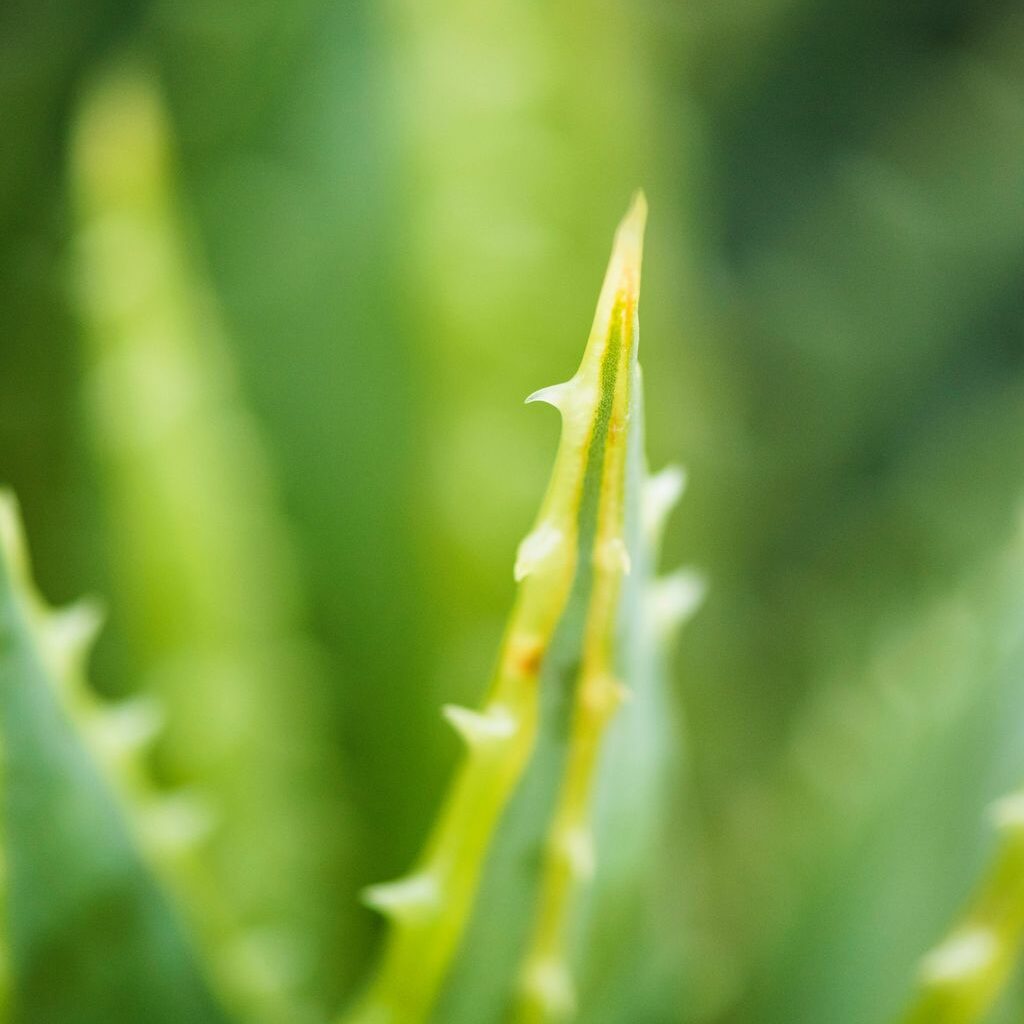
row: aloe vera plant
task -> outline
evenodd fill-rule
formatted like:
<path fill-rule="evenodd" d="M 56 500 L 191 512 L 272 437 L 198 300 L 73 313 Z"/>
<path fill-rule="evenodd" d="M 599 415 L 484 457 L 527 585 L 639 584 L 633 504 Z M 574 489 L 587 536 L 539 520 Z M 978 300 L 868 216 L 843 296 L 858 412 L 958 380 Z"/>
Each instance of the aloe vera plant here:
<path fill-rule="evenodd" d="M 390 917 L 391 928 L 378 972 L 348 1020 L 410 1022 L 429 1019 L 551 1021 L 572 1017 L 578 1007 L 573 974 L 585 981 L 586 937 L 606 928 L 642 935 L 648 903 L 641 898 L 657 823 L 666 716 L 658 676 L 672 630 L 697 603 L 701 583 L 688 573 L 657 581 L 651 574 L 665 517 L 683 489 L 683 474 L 673 467 L 651 478 L 644 464 L 637 314 L 646 202 L 639 195 L 619 229 L 583 362 L 572 379 L 529 396 L 561 411 L 563 431 L 553 476 L 535 526 L 519 546 L 514 573 L 520 585 L 490 694 L 481 711 L 449 705 L 443 713 L 467 743 L 467 752 L 418 867 L 403 881 L 371 888 L 366 900 Z M 161 796 L 149 781 L 142 754 L 155 732 L 156 717 L 145 700 L 107 708 L 84 681 L 84 663 L 98 621 L 88 604 L 61 613 L 48 608 L 34 590 L 16 506 L 9 496 L 0 505 L 0 569 L 4 829 L 9 866 L 10 958 L 15 1020 L 89 1022 L 102 1020 L 215 1021 L 226 1019 L 214 992 L 224 978 L 193 946 L 179 904 L 210 896 L 196 891 L 188 848 L 166 829 L 146 829 Z M 610 992 L 615 983 L 602 971 L 601 985 Z M 54 970 L 68 975 L 52 985 Z"/>
<path fill-rule="evenodd" d="M 651 802 L 656 800 L 662 714 L 657 676 L 660 645 L 695 603 L 700 583 L 685 574 L 657 582 L 650 574 L 664 518 L 682 490 L 682 474 L 673 468 L 650 478 L 644 466 L 641 375 L 637 360 L 639 292 L 646 203 L 639 194 L 619 229 L 581 366 L 569 381 L 534 392 L 526 401 L 552 404 L 562 416 L 562 435 L 550 484 L 534 526 L 519 546 L 514 571 L 519 587 L 487 698 L 480 711 L 448 705 L 443 713 L 467 744 L 465 755 L 419 861 L 405 878 L 369 889 L 365 899 L 390 920 L 379 968 L 361 1000 L 344 1019 L 351 1024 L 409 1024 L 430 1019 L 552 1021 L 573 1017 L 578 1005 L 573 977 L 588 941 L 578 934 L 582 905 L 592 888 L 614 903 L 614 890 L 645 870 L 642 862 L 610 864 L 619 870 L 605 873 L 603 829 L 651 838 Z"/>
<path fill-rule="evenodd" d="M 628 1020 L 643 1007 L 644 955 L 662 938 L 652 938 L 664 772 L 676 746 L 661 676 L 676 629 L 701 600 L 702 582 L 691 572 L 655 577 L 664 522 L 685 487 L 681 469 L 650 475 L 645 461 L 638 314 L 646 204 L 639 194 L 618 230 L 583 360 L 573 377 L 527 398 L 558 409 L 563 428 L 552 477 L 535 523 L 519 546 L 513 572 L 519 588 L 482 708 L 448 705 L 442 711 L 467 748 L 421 855 L 407 877 L 367 889 L 365 901 L 388 919 L 379 964 L 340 1024 L 547 1024 Z M 48 607 L 34 587 L 16 503 L 0 494 L 0 738 L 3 750 L 6 946 L 0 979 L 0 1019 L 48 1024 L 313 1019 L 273 973 L 262 990 L 224 954 L 241 942 L 265 894 L 214 890 L 246 842 L 244 815 L 214 861 L 197 855 L 195 830 L 180 803 L 152 781 L 145 755 L 161 718 L 147 694 L 116 706 L 102 701 L 88 686 L 83 669 L 100 618 L 88 602 L 60 611 Z M 1000 849 L 960 924 L 921 963 L 919 987 L 904 1024 L 980 1024 L 1007 984 L 1024 930 L 1024 797 L 1017 793 L 995 806 Z M 168 258 L 176 288 L 147 304 L 93 306 L 94 345 L 121 353 L 106 376 L 109 399 L 145 385 L 146 325 L 172 322 L 191 308 L 158 173 L 123 191 L 102 147 L 79 156 L 88 231 L 143 229 Z M 173 490 L 173 465 L 127 452 L 112 475 L 127 506 Z M 217 377 L 193 347 L 173 332 L 164 358 L 195 382 Z M 86 267 L 108 285 L 129 267 L 110 240 L 84 248 Z M 218 590 L 197 558 L 184 568 L 195 590 L 185 608 L 214 607 Z M 206 449 L 207 470 L 226 447 L 200 418 L 184 418 L 189 436 Z M 979 613 L 990 641 L 1018 604 L 993 598 Z M 219 644 L 257 673 L 247 638 L 224 625 Z M 278 800 L 285 815 L 288 790 L 267 785 L 245 801 L 250 816 Z M 156 546 L 141 545 L 139 590 L 158 583 Z M 124 123 L 155 129 L 146 88 L 127 95 L 142 106 Z M 288 630 L 285 608 L 263 609 L 262 632 Z M 113 400 L 106 408 L 107 445 L 118 431 Z M 102 143 L 104 104 L 98 104 L 90 128 Z M 291 721 L 275 715 L 266 731 Z M 227 782 L 216 795 L 232 800 Z"/>
<path fill-rule="evenodd" d="M 525 1014 L 519 983 L 559 920 L 570 922 L 568 971 L 583 1024 L 862 1024 L 894 1020 L 1010 1024 L 1024 1009 L 1024 971 L 1009 966 L 1019 940 L 1016 802 L 1001 803 L 996 828 L 978 826 L 981 808 L 1022 782 L 1020 644 L 1005 654 L 1004 626 L 1024 619 L 1021 601 L 979 600 L 962 578 L 1001 544 L 1020 493 L 1024 416 L 1019 169 L 1024 158 L 1024 24 L 1019 5 L 834 3 L 542 4 L 121 3 L 87 0 L 72 4 L 9 4 L 3 23 L 5 144 L 0 160 L 0 476 L 23 500 L 39 589 L 57 602 L 96 589 L 111 609 L 88 674 L 100 693 L 143 695 L 114 711 L 93 698 L 48 704 L 94 797 L 118 812 L 88 820 L 148 878 L 182 957 L 131 936 L 121 956 L 94 916 L 66 914 L 47 1004 L 20 996 L 34 975 L 24 950 L 24 907 L 49 905 L 45 880 L 26 889 L 25 858 L 79 843 L 42 801 L 6 822 L 0 899 L 22 925 L 1 935 L 0 1000 L 21 1024 L 40 1016 L 138 1017 L 142 1003 L 97 998 L 75 956 L 122 965 L 120 984 L 148 985 L 128 948 L 160 956 L 182 992 L 208 986 L 241 1021 L 320 1024 L 343 1011 L 390 924 L 357 905 L 355 892 L 408 866 L 455 759 L 467 756 L 437 713 L 445 699 L 476 708 L 511 588 L 512 540 L 524 532 L 557 417 L 506 399 L 571 373 L 610 208 L 641 173 L 657 196 L 657 245 L 644 263 L 644 363 L 653 384 L 652 453 L 686 452 L 696 491 L 674 548 L 710 567 L 717 597 L 684 647 L 686 743 L 680 746 L 653 680 L 663 651 L 636 630 L 616 638 L 622 681 L 638 693 L 595 731 L 593 879 L 550 883 L 544 852 L 565 802 L 574 709 L 553 667 L 568 627 L 552 633 L 533 746 L 489 831 L 470 905 L 427 1016 L 445 1024 Z M 123 45 L 153 68 L 167 111 L 88 87 Z M 4 634 L 4 685 L 27 669 L 14 650 L 48 651 L 56 628 L 87 630 L 85 610 Z M 636 553 L 620 584 L 620 618 L 650 580 Z M 152 991 L 144 1015 L 195 1018 L 196 1006 Z M 659 770 L 680 751 L 686 762 L 661 807 Z M 144 143 L 168 133 L 179 160 L 146 160 Z M 633 939 L 657 885 L 655 934 Z M 63 780 L 62 743 L 35 752 Z M 564 970 L 538 974 L 567 1006 Z M 674 845 L 649 853 L 660 817 Z M 102 836 L 88 834 L 77 852 L 92 859 Z M 22 574 L 13 605 L 34 608 Z M 27 777 L 12 746 L 11 782 Z"/>

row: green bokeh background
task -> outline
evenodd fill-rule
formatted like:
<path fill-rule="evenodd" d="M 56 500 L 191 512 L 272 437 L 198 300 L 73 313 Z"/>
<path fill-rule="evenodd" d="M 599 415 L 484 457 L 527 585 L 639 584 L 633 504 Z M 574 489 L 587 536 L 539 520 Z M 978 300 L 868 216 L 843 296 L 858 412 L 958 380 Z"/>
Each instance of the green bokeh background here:
<path fill-rule="evenodd" d="M 1021 597 L 988 598 L 1017 524 L 1024 479 L 1024 12 L 1018 2 L 835 0 L 580 0 L 569 2 L 170 0 L 142 3 L 48 0 L 0 10 L 0 311 L 0 475 L 21 496 L 42 589 L 56 601 L 99 592 L 111 608 L 92 676 L 104 693 L 132 693 L 146 666 L 113 571 L 119 532 L 90 441 L 82 332 L 72 295 L 69 142 L 80 100 L 97 74 L 126 54 L 154 69 L 168 109 L 192 260 L 216 295 L 244 401 L 258 423 L 293 546 L 339 775 L 314 780 L 348 804 L 325 904 L 338 923 L 320 939 L 317 1001 L 337 1006 L 368 962 L 378 925 L 355 905 L 359 887 L 403 871 L 424 833 L 457 750 L 438 718 L 438 705 L 480 696 L 512 592 L 512 557 L 540 496 L 556 440 L 555 418 L 521 406 L 525 394 L 571 374 L 585 338 L 613 228 L 637 185 L 651 202 L 642 315 L 651 459 L 686 464 L 690 490 L 668 536 L 669 563 L 696 563 L 710 580 L 709 600 L 684 635 L 674 677 L 687 748 L 671 814 L 690 856 L 679 859 L 666 930 L 680 948 L 679 987 L 664 1007 L 665 1020 L 811 1024 L 885 1020 L 900 1005 L 919 954 L 936 940 L 970 888 L 990 844 L 982 812 L 992 798 L 1024 780 L 1024 663 L 976 654 L 978 630 L 1012 635 Z"/>

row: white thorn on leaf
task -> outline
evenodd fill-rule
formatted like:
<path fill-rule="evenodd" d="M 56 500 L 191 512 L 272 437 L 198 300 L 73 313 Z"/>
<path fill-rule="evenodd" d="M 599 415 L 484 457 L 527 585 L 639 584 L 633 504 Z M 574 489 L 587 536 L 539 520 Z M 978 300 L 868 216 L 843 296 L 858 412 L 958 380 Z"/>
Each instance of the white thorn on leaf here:
<path fill-rule="evenodd" d="M 987 968 L 997 955 L 1000 942 L 990 929 L 982 927 L 972 927 L 956 933 L 922 959 L 921 975 L 924 982 L 933 985 L 943 985 L 958 982 L 975 976 Z"/>
<path fill-rule="evenodd" d="M 157 699 L 149 695 L 142 695 L 104 708 L 94 715 L 89 726 L 94 739 L 103 750 L 115 755 L 138 752 L 143 749 L 156 737 L 163 725 L 162 709 Z"/>
<path fill-rule="evenodd" d="M 684 468 L 670 464 L 657 473 L 647 478 L 643 486 L 642 501 L 642 512 L 644 529 L 649 537 L 654 538 L 660 533 L 670 512 L 678 502 L 684 492 L 686 484 L 686 473 Z"/>
<path fill-rule="evenodd" d="M 630 695 L 629 691 L 613 676 L 602 673 L 588 675 L 581 683 L 583 701 L 588 710 L 602 716 L 610 714 L 616 710 Z"/>
<path fill-rule="evenodd" d="M 594 876 L 596 869 L 596 857 L 592 832 L 581 824 L 562 830 L 557 839 L 557 847 L 562 854 L 576 879 L 583 882 L 590 881 Z"/>
<path fill-rule="evenodd" d="M 563 540 L 563 533 L 556 525 L 546 521 L 541 523 L 522 540 L 518 548 L 514 569 L 514 578 L 518 583 L 535 571 L 553 554 L 559 549 Z"/>
<path fill-rule="evenodd" d="M 567 381 L 539 389 L 528 396 L 525 400 L 525 405 L 537 402 L 548 404 L 564 413 L 567 402 L 567 397 L 573 385 L 573 381 Z"/>
<path fill-rule="evenodd" d="M 469 746 L 477 748 L 493 745 L 514 735 L 518 724 L 506 708 L 499 706 L 492 707 L 483 712 L 452 704 L 443 705 L 442 713 L 445 718 L 463 738 Z"/>
<path fill-rule="evenodd" d="M 419 873 L 390 882 L 370 886 L 363 890 L 361 898 L 366 905 L 387 917 L 396 918 L 407 918 L 420 916 L 436 909 L 440 901 L 440 891 L 437 881 L 433 875 L 425 873 Z"/>
<path fill-rule="evenodd" d="M 99 604 L 87 599 L 47 614 L 45 622 L 46 647 L 56 660 L 60 671 L 74 670 L 80 666 L 96 638 L 103 622 L 103 611 Z"/>
<path fill-rule="evenodd" d="M 226 942 L 219 952 L 218 957 L 231 978 L 251 992 L 258 992 L 266 996 L 283 995 L 289 991 L 289 987 L 302 977 L 304 952 L 300 938 L 288 929 L 268 926 L 247 928 Z"/>
<path fill-rule="evenodd" d="M 991 817 L 996 827 L 1002 831 L 1011 832 L 1024 832 L 1024 792 L 1017 792 L 1004 797 L 994 802 L 990 810 Z"/>
<path fill-rule="evenodd" d="M 651 585 L 648 597 L 650 614 L 658 631 L 664 636 L 677 628 L 694 614 L 703 600 L 707 587 L 704 577 L 692 570 L 682 569 L 654 581 Z"/>
<path fill-rule="evenodd" d="M 154 800 L 143 812 L 143 826 L 146 837 L 152 845 L 162 852 L 173 853 L 192 849 L 201 844 L 212 832 L 216 823 L 216 817 L 209 802 L 193 791 L 181 791 Z"/>
<path fill-rule="evenodd" d="M 522 990 L 533 999 L 535 1003 L 555 1019 L 564 1019 L 572 1016 L 576 1009 L 576 997 L 574 984 L 565 963 L 561 960 L 541 959 L 528 964 L 523 975 Z"/>
<path fill-rule="evenodd" d="M 613 537 L 600 542 L 596 552 L 596 561 L 599 567 L 610 572 L 620 571 L 627 576 L 631 570 L 631 560 L 626 543 L 621 537 Z"/>

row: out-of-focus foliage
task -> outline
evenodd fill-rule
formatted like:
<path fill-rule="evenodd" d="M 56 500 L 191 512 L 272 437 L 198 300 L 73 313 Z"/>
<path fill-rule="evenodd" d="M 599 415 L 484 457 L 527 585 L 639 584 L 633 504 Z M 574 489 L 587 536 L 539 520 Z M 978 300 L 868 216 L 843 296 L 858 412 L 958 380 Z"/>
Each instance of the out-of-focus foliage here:
<path fill-rule="evenodd" d="M 288 1020 L 287 1003 L 299 999 L 314 972 L 311 951 L 337 923 L 317 894 L 331 882 L 327 866 L 345 825 L 345 808 L 337 793 L 308 783 L 338 773 L 326 746 L 322 691 L 312 682 L 314 653 L 298 629 L 299 602 L 287 535 L 275 520 L 276 506 L 257 432 L 239 401 L 213 298 L 189 263 L 187 237 L 174 201 L 169 142 L 158 95 L 144 74 L 120 68 L 90 90 L 76 125 L 72 162 L 77 218 L 74 242 L 75 288 L 84 329 L 83 398 L 103 470 L 102 481 L 117 533 L 111 562 L 141 672 L 140 689 L 160 702 L 167 723 L 156 760 L 168 785 L 210 787 L 215 794 L 211 884 L 245 931 L 219 947 L 216 956 L 239 990 L 249 988 L 257 1002 L 276 1002 L 271 1019 Z"/>
<path fill-rule="evenodd" d="M 353 993 L 380 937 L 370 911 L 354 911 L 361 886 L 401 872 L 412 859 L 458 753 L 436 712 L 444 701 L 477 704 L 513 591 L 508 569 L 546 474 L 555 428 L 518 405 L 539 382 L 557 379 L 578 354 L 613 221 L 633 188 L 644 185 L 653 209 L 645 269 L 644 354 L 651 456 L 686 461 L 691 489 L 666 555 L 699 564 L 712 585 L 674 669 L 681 756 L 659 883 L 660 930 L 647 953 L 672 965 L 673 984 L 636 1008 L 609 1008 L 609 1020 L 846 1024 L 895 1018 L 911 997 L 918 958 L 945 936 L 977 887 L 995 843 L 984 808 L 1024 780 L 1015 549 L 1024 438 L 1024 17 L 1018 2 L 786 0 L 549 4 L 190 0 L 9 4 L 1 11 L 0 290 L 0 477 L 22 497 L 43 592 L 59 601 L 96 591 L 111 604 L 91 674 L 109 695 L 127 696 L 159 673 L 167 651 L 195 641 L 192 598 L 257 590 L 269 574 L 284 582 L 258 617 L 214 624 L 221 665 L 274 671 L 261 646 L 303 652 L 284 745 L 313 743 L 272 777 L 267 841 L 224 885 L 242 916 L 283 912 L 312 942 L 300 958 L 304 1004 L 324 1019 Z M 215 331 L 175 328 L 246 428 L 238 455 L 215 415 L 193 461 L 176 450 L 195 487 L 179 508 L 158 505 L 189 543 L 147 535 L 157 518 L 134 522 L 128 486 L 160 487 L 111 467 L 112 438 L 96 407 L 94 336 L 81 302 L 72 145 L 90 89 L 126 53 L 151 71 L 173 149 L 167 185 L 183 267 L 217 310 Z M 139 594 L 155 600 L 161 555 L 185 578 L 195 528 L 225 530 L 224 496 L 247 505 L 241 520 L 277 536 L 264 562 L 230 561 L 204 591 L 178 592 L 170 620 L 140 613 Z M 246 799 L 252 748 L 183 780 L 172 751 L 198 734 L 175 718 L 154 777 Z M 309 881 L 254 891 L 248 881 L 279 857 Z M 1024 1001 L 1018 978 L 991 1019 L 1015 1020 Z M 318 842 L 312 863 L 291 828 Z M 258 483 L 243 471 L 257 445 Z"/>
<path fill-rule="evenodd" d="M 94 609 L 81 605 L 58 610 L 47 607 L 33 588 L 22 529 L 12 498 L 5 494 L 0 497 L 0 629 L 3 689 L 0 713 L 4 754 L 5 946 L 9 960 L 9 1003 L 5 992 L 4 1019 L 88 1023 L 114 1019 L 221 1024 L 227 1019 L 218 1007 L 176 912 L 146 859 L 147 845 L 157 857 L 175 855 L 155 821 L 164 809 L 142 782 L 133 758 L 146 735 L 145 712 L 136 705 L 102 707 L 82 677 L 83 665 L 97 625 Z"/>

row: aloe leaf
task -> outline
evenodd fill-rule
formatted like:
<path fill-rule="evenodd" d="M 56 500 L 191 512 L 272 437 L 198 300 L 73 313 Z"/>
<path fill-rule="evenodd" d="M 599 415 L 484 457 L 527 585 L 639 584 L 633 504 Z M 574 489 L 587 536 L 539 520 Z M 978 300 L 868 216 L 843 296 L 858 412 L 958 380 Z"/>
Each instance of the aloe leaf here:
<path fill-rule="evenodd" d="M 955 979 L 943 977 L 944 955 L 915 969 L 919 956 L 948 926 L 993 844 L 1012 852 L 1013 832 L 1001 826 L 998 836 L 962 826 L 1021 777 L 1019 668 L 1024 634 L 1024 547 L 1020 533 L 927 608 L 895 620 L 872 645 L 870 661 L 846 669 L 821 688 L 794 729 L 776 774 L 765 773 L 760 789 L 743 791 L 734 798 L 737 817 L 747 815 L 746 832 L 736 831 L 731 852 L 721 844 L 702 853 L 744 900 L 752 900 L 760 910 L 759 932 L 748 939 L 749 968 L 734 961 L 731 1016 L 755 1015 L 764 1022 L 895 1020 L 916 972 L 920 999 L 936 1013 L 957 1004 Z M 1009 925 L 1015 912 L 1012 877 L 1003 875 L 998 915 Z M 696 967 L 713 978 L 724 946 L 709 945 Z M 871 985 L 858 984 L 837 1006 L 834 993 L 852 978 L 871 978 Z M 751 829 L 750 821 L 780 823 L 774 828 Z M 1000 931 L 1000 946 L 1017 941 Z M 710 869 L 697 863 L 694 870 L 703 878 Z M 963 925 L 979 920 L 967 911 Z M 740 861 L 740 838 L 747 837 Z"/>
<path fill-rule="evenodd" d="M 435 706 L 446 699 L 475 705 L 510 603 L 509 552 L 538 506 L 543 477 L 550 471 L 555 419 L 548 411 L 525 417 L 514 398 L 573 373 L 581 353 L 610 238 L 607 210 L 616 210 L 640 175 L 651 173 L 663 135 L 649 129 L 654 115 L 652 66 L 622 40 L 639 36 L 643 19 L 625 5 L 599 5 L 589 13 L 499 0 L 493 18 L 482 18 L 472 5 L 444 0 L 438 5 L 397 2 L 382 57 L 394 71 L 391 101 L 402 113 L 395 138 L 406 199 L 393 236 L 400 238 L 408 351 L 399 355 L 397 365 L 416 367 L 419 414 L 426 427 L 417 437 L 419 463 L 427 469 L 415 475 L 415 540 L 430 571 L 417 588 L 427 599 L 414 618 L 424 627 L 426 660 L 414 686 L 415 747 L 402 736 L 403 747 L 423 764 L 423 791 L 430 795 L 413 822 L 418 834 L 441 787 L 434 765 L 448 766 L 451 747 L 427 748 Z M 679 331 L 680 266 L 659 258 L 654 266 L 673 283 L 645 313 L 648 329 L 655 311 L 665 330 L 647 331 L 671 350 Z M 680 242 L 672 197 L 682 184 L 675 165 L 658 193 L 661 254 Z M 389 846 L 404 849 L 383 871 L 398 871 L 409 856 L 409 805 L 390 813 Z M 659 408 L 666 436 L 676 434 L 678 402 Z M 370 720 L 385 724 L 384 743 L 400 728 L 388 706 Z M 571 47 L 549 46 L 551 40 L 572 38 Z M 672 354 L 659 368 L 671 374 Z M 463 84 L 475 82 L 471 99 Z"/>
<path fill-rule="evenodd" d="M 114 614 L 121 616 L 124 647 L 133 651 L 142 687 L 165 702 L 168 724 L 156 750 L 159 767 L 172 784 L 198 788 L 209 798 L 218 820 L 202 853 L 207 892 L 187 901 L 224 984 L 248 1015 L 277 1022 L 298 1019 L 317 1002 L 328 1003 L 333 980 L 317 976 L 318 951 L 345 939 L 347 921 L 328 912 L 320 893 L 338 885 L 347 865 L 340 841 L 345 815 L 318 674 L 318 654 L 305 629 L 299 581 L 258 425 L 246 407 L 229 343 L 177 194 L 172 132 L 155 78 L 142 67 L 118 63 L 86 91 L 75 126 L 72 169 L 77 218 L 76 259 L 88 420 L 102 475 L 113 532 Z"/>
<path fill-rule="evenodd" d="M 978 889 L 960 920 L 944 940 L 923 958 L 920 965 L 917 992 L 910 1008 L 902 1019 L 903 1024 L 974 1024 L 983 1020 L 1005 987 L 1015 966 L 1024 929 L 1024 795 L 1024 790 L 1003 798 L 992 807 L 992 819 L 999 833 L 998 849 Z"/>
<path fill-rule="evenodd" d="M 649 818 L 649 800 L 656 788 L 641 783 L 662 758 L 657 736 L 636 737 L 661 717 L 653 672 L 664 633 L 692 607 L 699 588 L 686 576 L 656 588 L 648 574 L 662 519 L 682 486 L 675 472 L 645 483 L 637 320 L 645 201 L 638 196 L 618 232 L 588 343 L 579 369 L 569 381 L 537 391 L 526 401 L 552 404 L 562 416 L 562 434 L 553 474 L 535 525 L 519 546 L 514 571 L 519 587 L 488 696 L 481 711 L 448 706 L 444 714 L 466 741 L 467 750 L 423 853 L 408 877 L 369 890 L 366 900 L 389 919 L 390 927 L 377 973 L 347 1020 L 353 1024 L 413 1024 L 420 1021 L 555 1020 L 570 1017 L 576 1006 L 572 967 L 585 943 L 576 942 L 583 897 L 596 874 L 609 894 L 620 888 L 617 870 L 601 876 L 595 817 L 612 854 L 608 863 L 633 879 L 639 865 L 615 863 L 614 850 L 634 849 L 621 826 Z M 633 730 L 633 742 L 619 743 L 620 764 L 604 764 L 609 726 L 618 719 Z M 621 834 L 608 835 L 609 819 Z"/>
<path fill-rule="evenodd" d="M 37 1024 L 107 1024 L 114 1020 L 217 1024 L 227 1020 L 213 996 L 174 906 L 143 854 L 142 843 L 107 772 L 147 730 L 135 729 L 124 708 L 102 708 L 86 689 L 81 670 L 99 619 L 87 604 L 59 611 L 48 608 L 32 587 L 22 532 L 13 498 L 0 497 L 0 731 L 4 751 L 3 824 L 6 849 L 12 1019 Z"/>

